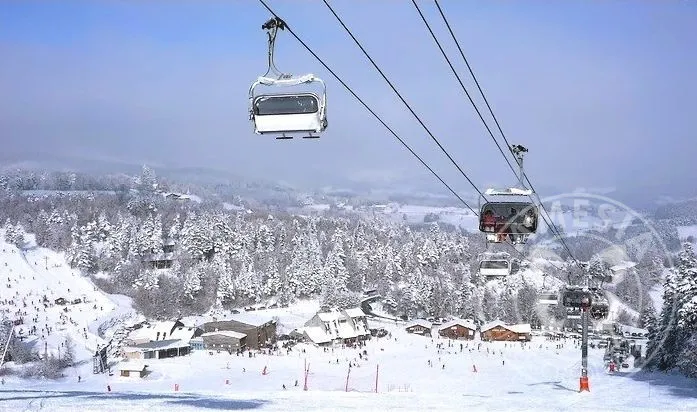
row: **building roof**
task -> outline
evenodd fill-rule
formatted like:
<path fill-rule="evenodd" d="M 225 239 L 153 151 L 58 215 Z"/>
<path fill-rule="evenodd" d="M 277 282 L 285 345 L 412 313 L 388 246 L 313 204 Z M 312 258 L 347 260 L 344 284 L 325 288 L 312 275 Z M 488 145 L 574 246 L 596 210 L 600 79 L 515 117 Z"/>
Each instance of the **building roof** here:
<path fill-rule="evenodd" d="M 358 308 L 350 308 L 345 310 L 346 313 L 349 317 L 354 318 L 360 317 L 364 317 L 367 315 L 361 310 L 363 309 L 356 307 Z"/>
<path fill-rule="evenodd" d="M 136 361 L 132 361 L 128 360 L 130 361 L 120 363 L 119 368 L 117 369 L 124 371 L 136 371 L 140 372 L 144 370 L 148 365 L 145 364 L 141 362 Z"/>
<path fill-rule="evenodd" d="M 145 343 L 134 345 L 129 346 L 129 349 L 133 349 L 142 351 L 159 350 L 163 350 L 181 348 L 189 346 L 188 342 L 176 339 L 170 339 L 166 340 L 153 341 Z"/>
<path fill-rule="evenodd" d="M 273 320 L 270 316 L 266 316 L 254 313 L 244 312 L 238 314 L 234 314 L 227 320 L 231 320 L 242 323 L 252 326 L 257 327 L 262 326 L 268 323 L 273 322 Z"/>
<path fill-rule="evenodd" d="M 485 324 L 481 328 L 481 332 L 485 332 L 498 326 L 502 327 L 516 333 L 531 333 L 531 324 L 520 324 L 508 325 L 503 322 L 504 321 L 496 320 Z"/>
<path fill-rule="evenodd" d="M 243 333 L 239 332 L 223 330 L 224 331 L 219 331 L 209 332 L 202 334 L 201 337 L 206 337 L 216 335 L 220 335 L 232 338 L 239 339 L 245 338 L 247 335 Z"/>
<path fill-rule="evenodd" d="M 338 320 L 345 317 L 346 316 L 337 310 L 331 310 L 333 311 L 323 312 L 318 312 L 317 315 L 319 317 L 321 321 L 326 322 L 330 322 L 336 320 Z"/>
<path fill-rule="evenodd" d="M 498 326 L 505 327 L 506 327 L 505 323 L 503 321 L 499 320 L 496 320 L 486 323 L 481 326 L 481 331 L 482 333 L 494 328 Z"/>
<path fill-rule="evenodd" d="M 531 333 L 531 325 L 529 324 L 516 324 L 514 325 L 507 325 L 507 329 L 508 328 L 514 332 L 519 333 Z"/>
<path fill-rule="evenodd" d="M 441 330 L 449 328 L 457 325 L 462 326 L 473 331 L 476 330 L 476 326 L 473 321 L 460 319 L 454 319 L 452 320 L 447 322 L 441 325 L 438 329 Z"/>
<path fill-rule="evenodd" d="M 185 341 L 189 341 L 193 338 L 197 328 L 193 327 L 179 326 L 170 334 L 171 339 L 176 339 Z"/>
<path fill-rule="evenodd" d="M 128 337 L 133 340 L 138 339 L 146 339 L 151 341 L 167 339 L 175 326 L 176 321 L 165 321 L 163 322 L 155 322 L 153 323 L 134 330 L 130 333 Z"/>
<path fill-rule="evenodd" d="M 426 320 L 422 319 L 416 319 L 407 324 L 405 328 L 411 328 L 418 325 L 428 329 L 432 329 L 432 323 Z"/>
<path fill-rule="evenodd" d="M 298 329 L 298 331 L 305 334 L 313 343 L 318 344 L 327 343 L 333 341 L 333 336 L 325 332 L 322 327 L 314 326 L 307 326 Z"/>

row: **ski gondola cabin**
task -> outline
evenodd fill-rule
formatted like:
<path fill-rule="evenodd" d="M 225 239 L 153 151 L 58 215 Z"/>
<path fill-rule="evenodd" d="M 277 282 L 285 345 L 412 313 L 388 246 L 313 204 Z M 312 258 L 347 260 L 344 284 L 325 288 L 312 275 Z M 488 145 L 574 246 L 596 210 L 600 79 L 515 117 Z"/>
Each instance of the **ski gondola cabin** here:
<path fill-rule="evenodd" d="M 564 291 L 562 299 L 562 306 L 569 308 L 590 308 L 592 304 L 592 293 L 589 291 L 581 289 L 568 289 Z"/>
<path fill-rule="evenodd" d="M 511 272 L 511 266 L 509 261 L 504 259 L 485 259 L 480 262 L 479 269 L 479 274 L 487 278 L 501 277 L 508 276 Z"/>
<path fill-rule="evenodd" d="M 536 232 L 537 228 L 537 222 L 538 210 L 536 206 L 529 202 L 487 202 L 481 207 L 480 216 L 480 224 L 479 231 L 487 233 L 531 234 Z"/>
<path fill-rule="evenodd" d="M 259 134 L 280 133 L 320 133 L 325 130 L 328 124 L 326 114 L 326 87 L 322 80 L 310 74 L 299 78 L 277 80 L 261 77 L 250 87 L 250 116 L 255 126 L 255 133 Z M 289 87 L 311 83 L 319 83 L 322 89 L 321 94 L 310 92 L 293 92 L 256 94 L 256 88 L 261 85 L 273 87 Z"/>

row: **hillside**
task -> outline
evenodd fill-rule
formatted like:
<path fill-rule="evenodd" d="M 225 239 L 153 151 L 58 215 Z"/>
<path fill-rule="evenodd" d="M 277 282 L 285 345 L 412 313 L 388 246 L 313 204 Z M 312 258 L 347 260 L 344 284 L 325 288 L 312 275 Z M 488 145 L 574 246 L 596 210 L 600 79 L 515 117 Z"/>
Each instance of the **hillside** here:
<path fill-rule="evenodd" d="M 68 335 L 76 345 L 78 360 L 90 357 L 98 347 L 107 343 L 99 333 L 100 327 L 114 318 L 126 314 L 134 314 L 126 297 L 110 297 L 97 288 L 89 278 L 70 268 L 66 262 L 64 254 L 36 246 L 33 236 L 26 236 L 26 243 L 22 249 L 8 243 L 4 240 L 4 233 L 0 230 L 0 272 L 6 287 L 0 288 L 0 309 L 8 319 L 22 321 L 14 328 L 17 336 L 22 337 L 25 344 L 41 354 L 46 351 L 58 357 Z M 68 302 L 64 305 L 55 302 L 62 297 Z M 79 299 L 80 303 L 72 303 Z"/>

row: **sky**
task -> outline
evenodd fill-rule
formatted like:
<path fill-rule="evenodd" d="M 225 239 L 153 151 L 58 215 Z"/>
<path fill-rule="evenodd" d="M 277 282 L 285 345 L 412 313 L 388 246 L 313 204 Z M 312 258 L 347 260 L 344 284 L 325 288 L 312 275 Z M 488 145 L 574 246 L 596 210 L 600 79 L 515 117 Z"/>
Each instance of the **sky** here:
<path fill-rule="evenodd" d="M 440 190 L 440 184 L 287 32 L 278 33 L 275 62 L 282 71 L 297 74 L 314 73 L 327 82 L 329 127 L 319 140 L 281 140 L 255 134 L 248 118 L 248 87 L 266 71 L 266 36 L 260 27 L 271 15 L 257 0 L 218 1 L 0 1 L 0 134 L 3 162 L 39 160 L 58 156 L 169 167 L 209 167 L 251 177 L 321 185 L 384 184 L 401 181 Z M 509 141 L 529 147 L 525 170 L 535 186 L 559 192 L 576 188 L 616 188 L 627 192 L 661 191 L 663 195 L 697 195 L 697 180 L 693 178 L 697 123 L 697 1 L 609 1 L 440 1 Z M 333 0 L 329 2 L 411 106 L 478 188 L 513 185 L 516 180 L 448 67 L 410 1 Z M 275 12 L 351 87 L 451 185 L 464 193 L 473 191 L 364 56 L 320 0 L 268 0 Z M 465 84 L 486 115 L 485 107 L 432 1 L 418 1 Z"/>

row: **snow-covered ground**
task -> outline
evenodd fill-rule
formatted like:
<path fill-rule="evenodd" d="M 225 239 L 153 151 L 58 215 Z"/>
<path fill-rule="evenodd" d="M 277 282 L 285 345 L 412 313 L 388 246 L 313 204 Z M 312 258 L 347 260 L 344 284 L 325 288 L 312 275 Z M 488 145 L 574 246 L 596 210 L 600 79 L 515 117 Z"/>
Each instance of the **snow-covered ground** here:
<path fill-rule="evenodd" d="M 7 244 L 0 233 L 0 272 L 11 287 L 0 288 L 0 308 L 10 319 L 21 318 L 25 321 L 15 330 L 27 335 L 32 326 L 37 325 L 37 334 L 29 338 L 54 353 L 68 334 L 72 336 L 78 346 L 78 362 L 59 380 L 25 380 L 15 376 L 3 376 L 4 384 L 0 388 L 0 410 L 100 411 L 127 409 L 131 411 L 173 410 L 180 411 L 213 409 L 228 410 L 328 411 L 335 410 L 559 410 L 697 410 L 697 381 L 677 376 L 646 373 L 630 368 L 610 376 L 603 368 L 602 350 L 591 348 L 589 362 L 591 393 L 578 393 L 580 350 L 571 338 L 560 343 L 536 336 L 530 344 L 471 341 L 449 341 L 406 334 L 401 322 L 370 320 L 371 327 L 385 327 L 392 336 L 367 341 L 365 356 L 356 349 L 336 347 L 328 351 L 305 344 L 270 354 L 257 353 L 255 357 L 196 351 L 187 357 L 145 361 L 151 374 L 144 379 L 120 377 L 116 365 L 113 375 L 93 375 L 90 357 L 97 345 L 105 343 L 97 334 L 98 327 L 112 324 L 114 319 L 135 317 L 129 297 L 103 294 L 90 280 L 69 268 L 62 254 L 36 247 L 31 236 L 24 251 Z M 264 309 L 238 315 L 277 318 L 280 333 L 287 333 L 301 325 L 319 309 L 318 301 L 301 301 L 286 308 Z M 535 266 L 507 278 L 506 283 L 542 285 L 542 270 Z M 225 317 L 228 313 L 212 311 L 203 316 L 183 319 L 186 324 L 195 324 L 218 317 Z M 88 303 L 61 306 L 54 303 L 58 297 L 87 299 Z M 615 313 L 624 305 L 610 294 L 611 312 Z M 303 390 L 305 365 L 309 365 L 308 390 Z M 545 287 L 559 287 L 557 279 L 548 279 Z M 56 328 L 48 336 L 40 329 L 46 325 Z M 40 301 L 44 294 L 50 300 L 45 307 Z M 380 303 L 372 308 L 382 313 Z M 355 363 L 349 374 L 349 362 Z M 497 287 L 496 280 L 487 286 Z"/>
<path fill-rule="evenodd" d="M 27 243 L 22 250 L 4 241 L 4 234 L 0 233 L 0 276 L 4 284 L 0 291 L 0 309 L 2 316 L 12 320 L 21 320 L 23 323 L 15 327 L 15 334 L 25 337 L 25 342 L 34 344 L 36 349 L 43 353 L 44 349 L 57 355 L 67 336 L 71 336 L 78 350 L 78 355 L 83 354 L 87 356 L 93 353 L 97 346 L 106 343 L 98 335 L 97 331 L 100 325 L 114 316 L 120 315 L 130 310 L 130 301 L 110 297 L 102 292 L 86 277 L 69 267 L 63 254 L 37 247 L 32 235 L 26 236 Z M 80 298 L 81 303 L 61 305 L 55 303 L 58 298 L 63 298 L 70 302 Z M 36 327 L 35 333 L 31 328 Z"/>
<path fill-rule="evenodd" d="M 169 410 L 178 411 L 214 409 L 229 410 L 325 411 L 340 410 L 568 410 L 697 410 L 697 387 L 694 380 L 662 374 L 649 374 L 630 369 L 611 375 L 603 370 L 602 350 L 591 348 L 589 364 L 591 393 L 579 393 L 580 350 L 571 339 L 562 342 L 550 341 L 538 336 L 523 347 L 520 343 L 452 341 L 409 335 L 390 322 L 377 322 L 370 326 L 386 327 L 393 336 L 370 340 L 365 348 L 368 354 L 359 359 L 359 350 L 336 348 L 327 352 L 308 345 L 299 345 L 289 352 L 283 351 L 273 355 L 259 354 L 254 358 L 200 351 L 186 357 L 147 361 L 152 374 L 144 379 L 89 374 L 84 370 L 80 384 L 76 379 L 77 369 L 64 379 L 53 382 L 29 381 L 8 377 L 0 392 L 0 405 L 6 410 L 69 410 L 96 411 L 126 409 L 133 411 Z M 303 391 L 305 364 L 309 365 L 308 391 Z M 349 360 L 357 363 L 349 373 Z M 558 343 L 564 343 L 563 349 L 555 349 Z M 261 374 L 265 366 L 268 374 Z"/>
<path fill-rule="evenodd" d="M 680 240 L 683 241 L 687 240 L 688 237 L 692 237 L 697 243 L 697 225 L 693 225 L 691 226 L 679 226 L 677 227 L 678 235 Z"/>

